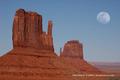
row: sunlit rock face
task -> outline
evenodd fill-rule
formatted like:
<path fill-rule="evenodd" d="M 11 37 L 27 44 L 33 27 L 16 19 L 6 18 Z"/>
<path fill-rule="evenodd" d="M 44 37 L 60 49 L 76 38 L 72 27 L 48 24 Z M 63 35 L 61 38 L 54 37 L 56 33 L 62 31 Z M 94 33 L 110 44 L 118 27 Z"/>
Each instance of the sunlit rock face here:
<path fill-rule="evenodd" d="M 44 32 L 42 29 L 42 16 L 35 12 L 26 12 L 26 11 L 22 9 L 18 9 L 20 10 L 17 10 L 14 18 L 13 27 L 13 46 L 14 48 L 19 47 L 28 47 L 40 49 L 49 50 L 54 51 L 53 45 L 52 30 L 52 21 L 48 21 L 48 32 Z"/>
<path fill-rule="evenodd" d="M 70 40 L 72 41 L 67 41 L 69 42 L 65 43 L 63 50 L 63 52 L 61 52 L 60 56 L 63 57 L 69 57 L 76 58 L 83 59 L 83 47 L 82 43 L 81 43 L 77 40 Z"/>

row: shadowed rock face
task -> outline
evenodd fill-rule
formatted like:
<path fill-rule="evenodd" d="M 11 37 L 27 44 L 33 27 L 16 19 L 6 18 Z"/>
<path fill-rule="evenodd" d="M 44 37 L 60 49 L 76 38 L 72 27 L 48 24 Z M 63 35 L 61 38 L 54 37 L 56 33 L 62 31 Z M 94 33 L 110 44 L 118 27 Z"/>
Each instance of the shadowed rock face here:
<path fill-rule="evenodd" d="M 19 47 L 23 47 L 28 48 L 26 47 L 36 48 L 42 50 L 50 50 L 54 52 L 53 44 L 52 31 L 52 21 L 48 21 L 48 32 L 43 32 L 42 27 L 42 16 L 38 14 L 35 12 L 27 12 L 22 9 L 18 9 L 20 10 L 17 10 L 14 18 L 13 27 L 13 46 L 14 48 Z"/>

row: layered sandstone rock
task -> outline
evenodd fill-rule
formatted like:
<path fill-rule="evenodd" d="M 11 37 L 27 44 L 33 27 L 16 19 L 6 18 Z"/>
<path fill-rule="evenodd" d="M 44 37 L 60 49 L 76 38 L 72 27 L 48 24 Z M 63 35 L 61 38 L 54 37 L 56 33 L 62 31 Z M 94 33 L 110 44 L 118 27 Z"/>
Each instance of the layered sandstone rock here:
<path fill-rule="evenodd" d="M 83 55 L 83 47 L 82 43 L 81 43 L 77 40 L 70 40 L 72 41 L 67 41 L 69 42 L 65 43 L 63 50 L 60 54 L 61 60 L 62 60 L 69 64 L 77 69 L 82 72 L 89 73 L 100 73 L 102 72 L 98 70 L 98 69 L 87 63 L 88 62 L 84 60 Z"/>
<path fill-rule="evenodd" d="M 80 74 L 80 72 L 79 72 L 75 69 L 70 66 L 67 66 L 67 64 L 64 64 L 58 59 L 56 55 L 53 55 L 54 53 L 47 51 L 43 51 L 34 49 L 26 48 L 28 49 L 24 48 L 16 48 L 18 49 L 14 49 L 5 55 L 0 58 L 0 80 L 9 80 L 7 79 L 12 80 L 72 80 L 75 78 L 71 75 L 74 74 Z"/>

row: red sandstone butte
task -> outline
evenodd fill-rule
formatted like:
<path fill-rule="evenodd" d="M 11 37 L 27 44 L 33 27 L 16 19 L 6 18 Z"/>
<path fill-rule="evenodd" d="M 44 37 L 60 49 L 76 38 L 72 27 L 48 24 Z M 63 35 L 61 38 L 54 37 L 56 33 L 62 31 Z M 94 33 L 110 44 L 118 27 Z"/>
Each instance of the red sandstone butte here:
<path fill-rule="evenodd" d="M 61 52 L 60 56 L 63 57 L 69 57 L 76 58 L 83 59 L 83 47 L 82 43 L 78 43 L 80 42 L 76 40 L 70 40 L 72 41 L 68 41 L 64 46 L 63 52 Z"/>
<path fill-rule="evenodd" d="M 35 48 L 41 50 L 49 50 L 53 52 L 54 52 L 53 44 L 52 31 L 52 21 L 48 21 L 48 32 L 43 32 L 42 27 L 42 16 L 38 14 L 35 12 L 26 12 L 22 9 L 18 9 L 20 10 L 17 10 L 14 18 L 13 29 L 13 38 L 12 36 L 13 42 L 13 46 L 14 48 L 18 47 L 27 48 L 27 47 L 31 48 Z"/>
<path fill-rule="evenodd" d="M 69 42 L 67 43 L 69 44 L 65 44 L 65 50 L 63 50 L 63 52 L 60 57 L 57 56 L 54 51 L 53 41 L 52 32 L 52 25 L 53 27 L 52 21 L 48 21 L 48 31 L 46 32 L 45 33 L 42 29 L 42 16 L 35 12 L 26 12 L 26 11 L 22 9 L 18 9 L 20 10 L 17 10 L 14 18 L 13 27 L 13 33 L 12 37 L 13 43 L 13 49 L 6 54 L 1 57 L 0 58 L 0 80 L 81 80 L 79 79 L 86 80 L 103 80 L 103 78 L 99 77 L 100 78 L 92 77 L 87 77 L 89 78 L 83 77 L 78 77 L 72 75 L 79 74 L 83 74 L 87 72 L 93 72 L 91 71 L 97 72 L 97 69 L 87 63 L 83 58 L 83 50 L 82 45 L 75 41 Z M 62 61 L 61 57 L 64 57 Z M 69 59 L 66 58 L 68 55 Z"/>
<path fill-rule="evenodd" d="M 70 40 L 72 41 L 67 41 L 69 42 L 65 43 L 63 50 L 62 52 L 61 50 L 60 58 L 61 56 L 61 60 L 66 61 L 66 63 L 67 63 L 79 70 L 80 72 L 91 73 L 101 73 L 101 71 L 99 71 L 99 70 L 88 63 L 86 63 L 88 62 L 84 60 L 83 51 L 83 47 L 82 43 L 81 43 L 77 40 Z"/>

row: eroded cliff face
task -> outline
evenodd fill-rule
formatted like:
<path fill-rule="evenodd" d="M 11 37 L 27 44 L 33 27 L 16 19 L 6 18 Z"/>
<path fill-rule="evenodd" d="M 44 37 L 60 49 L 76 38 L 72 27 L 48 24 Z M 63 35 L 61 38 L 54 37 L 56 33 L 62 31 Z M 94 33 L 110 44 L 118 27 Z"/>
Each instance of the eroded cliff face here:
<path fill-rule="evenodd" d="M 54 52 L 53 44 L 52 31 L 52 21 L 48 21 L 48 32 L 44 32 L 42 29 L 42 16 L 35 12 L 26 12 L 26 11 L 22 9 L 18 9 L 20 10 L 17 10 L 14 18 L 13 27 L 13 38 L 12 36 L 13 42 L 13 46 L 14 48 L 19 47 L 28 48 L 26 47 L 35 48 L 41 50 L 49 50 Z"/>

